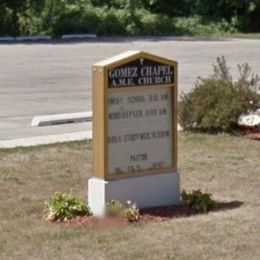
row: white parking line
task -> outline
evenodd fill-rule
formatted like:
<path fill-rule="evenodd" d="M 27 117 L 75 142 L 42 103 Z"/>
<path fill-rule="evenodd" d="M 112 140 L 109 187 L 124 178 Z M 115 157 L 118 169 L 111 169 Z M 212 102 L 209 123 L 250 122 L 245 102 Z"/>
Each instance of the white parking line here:
<path fill-rule="evenodd" d="M 34 117 L 31 123 L 31 126 L 45 126 L 59 124 L 75 123 L 92 121 L 92 111 L 87 111 L 89 112 L 70 113 L 64 114 L 60 114 L 48 115 L 38 116 Z"/>

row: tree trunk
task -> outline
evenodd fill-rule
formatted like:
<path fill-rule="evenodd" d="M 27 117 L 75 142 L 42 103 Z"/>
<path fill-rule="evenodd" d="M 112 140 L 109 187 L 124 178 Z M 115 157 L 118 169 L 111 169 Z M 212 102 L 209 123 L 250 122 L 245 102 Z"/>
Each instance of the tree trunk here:
<path fill-rule="evenodd" d="M 12 11 L 12 36 L 16 37 L 17 36 L 19 35 L 19 31 L 18 16 L 18 10 L 15 6 Z"/>

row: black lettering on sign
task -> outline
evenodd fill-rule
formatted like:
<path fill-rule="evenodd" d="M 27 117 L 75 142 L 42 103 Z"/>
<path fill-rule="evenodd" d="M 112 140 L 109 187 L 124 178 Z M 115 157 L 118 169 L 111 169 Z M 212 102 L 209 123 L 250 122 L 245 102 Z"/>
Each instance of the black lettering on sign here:
<path fill-rule="evenodd" d="M 130 160 L 131 162 L 142 161 L 146 161 L 147 159 L 147 153 L 144 153 L 140 154 L 135 154 L 131 155 L 130 153 Z"/>
<path fill-rule="evenodd" d="M 123 103 L 123 98 L 119 97 L 112 97 L 108 98 L 108 104 L 111 105 L 122 105 Z"/>
<path fill-rule="evenodd" d="M 108 116 L 109 120 L 126 119 L 136 118 L 143 117 L 143 111 L 141 110 L 136 110 L 132 111 L 128 111 L 116 112 L 112 112 L 108 114 Z"/>
<path fill-rule="evenodd" d="M 139 95 L 135 96 L 129 96 L 127 100 L 129 101 L 127 102 L 131 104 L 136 103 L 145 103 L 145 96 Z"/>
<path fill-rule="evenodd" d="M 123 138 L 122 142 L 124 142 L 145 141 L 153 139 L 171 138 L 170 137 L 170 131 L 168 130 L 164 130 L 160 131 L 144 132 L 139 133 L 127 134 L 123 136 Z"/>
<path fill-rule="evenodd" d="M 140 58 L 121 66 L 113 68 L 108 71 L 108 87 L 111 88 L 125 87 L 140 86 L 153 85 L 157 85 L 174 84 L 174 67 L 170 65 L 154 61 L 144 58 Z"/>
<path fill-rule="evenodd" d="M 153 162 L 152 165 L 152 169 L 157 168 L 163 168 L 164 166 L 164 162 L 162 161 L 158 161 L 160 162 Z"/>
<path fill-rule="evenodd" d="M 128 168 L 128 172 L 140 172 L 142 169 L 143 168 L 139 165 L 129 165 Z"/>
<path fill-rule="evenodd" d="M 121 143 L 122 141 L 121 136 L 109 136 L 108 139 L 108 143 L 110 144 L 117 143 Z"/>

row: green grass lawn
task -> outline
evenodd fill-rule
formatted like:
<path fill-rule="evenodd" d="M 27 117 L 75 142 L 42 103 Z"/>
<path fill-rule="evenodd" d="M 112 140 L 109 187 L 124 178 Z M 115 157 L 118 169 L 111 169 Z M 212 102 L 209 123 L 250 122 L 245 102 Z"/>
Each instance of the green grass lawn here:
<path fill-rule="evenodd" d="M 170 221 L 145 224 L 132 224 L 127 227 L 102 230 L 95 227 L 75 227 L 45 222 L 42 217 L 44 203 L 55 191 L 68 192 L 71 187 L 77 186 L 76 193 L 83 198 L 86 194 L 87 180 L 91 175 L 91 146 L 85 142 L 79 142 L 22 149 L 0 150 L 0 259 L 6 260 L 11 259 L 74 259 L 207 259 L 260 259 L 260 253 L 260 148 L 260 142 L 226 135 L 209 135 L 182 133 L 179 136 L 179 167 L 182 188 L 188 191 L 199 189 L 212 193 L 216 200 L 241 205 L 232 209 L 215 212 L 203 215 L 175 218 Z"/>

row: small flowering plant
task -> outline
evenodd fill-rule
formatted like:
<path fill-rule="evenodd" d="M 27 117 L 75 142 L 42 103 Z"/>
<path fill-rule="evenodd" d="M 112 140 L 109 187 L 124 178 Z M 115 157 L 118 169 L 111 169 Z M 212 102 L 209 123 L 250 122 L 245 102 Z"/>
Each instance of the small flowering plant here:
<path fill-rule="evenodd" d="M 122 203 L 116 200 L 112 200 L 106 204 L 106 212 L 107 216 L 114 217 L 122 217 L 124 209 L 124 207 Z"/>
<path fill-rule="evenodd" d="M 124 211 L 124 217 L 130 222 L 136 222 L 140 220 L 140 211 L 136 204 L 137 203 L 132 203 L 131 201 L 127 201 L 127 206 Z"/>
<path fill-rule="evenodd" d="M 115 217 L 124 218 L 128 220 L 130 222 L 136 222 L 140 220 L 140 216 L 139 209 L 136 204 L 137 203 L 132 203 L 132 202 L 128 200 L 126 203 L 126 206 L 125 206 L 120 202 L 116 200 L 112 200 L 106 204 L 106 213 L 108 216 Z"/>
<path fill-rule="evenodd" d="M 49 200 L 45 202 L 45 207 L 46 217 L 45 215 L 46 220 L 51 221 L 65 221 L 74 217 L 80 216 L 91 215 L 91 212 L 89 208 L 84 200 L 76 197 L 70 193 L 70 194 L 56 192 L 53 196 L 51 196 Z"/>

